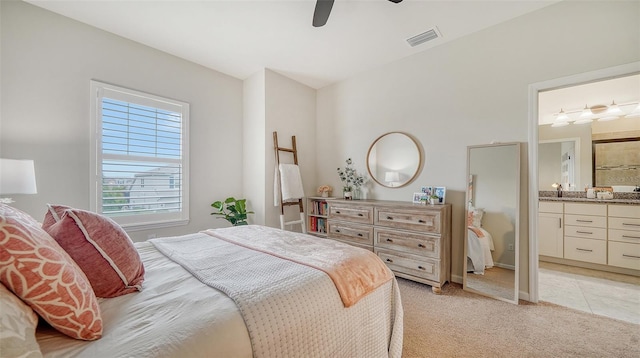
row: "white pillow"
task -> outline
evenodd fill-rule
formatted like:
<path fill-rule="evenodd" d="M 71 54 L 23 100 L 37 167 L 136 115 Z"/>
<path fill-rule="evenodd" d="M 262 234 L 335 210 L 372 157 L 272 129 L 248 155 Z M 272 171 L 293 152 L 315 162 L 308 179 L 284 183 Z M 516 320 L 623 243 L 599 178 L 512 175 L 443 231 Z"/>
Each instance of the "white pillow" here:
<path fill-rule="evenodd" d="M 472 206 L 469 209 L 468 213 L 467 224 L 468 226 L 481 227 L 482 225 L 482 219 L 484 214 L 484 210 L 481 208 L 476 208 Z"/>
<path fill-rule="evenodd" d="M 30 358 L 43 357 L 35 336 L 35 332 L 38 321 L 37 316 L 33 310 L 16 296 L 0 282 L 0 305 L 2 313 L 0 316 L 0 351 L 3 357 L 25 357 Z"/>

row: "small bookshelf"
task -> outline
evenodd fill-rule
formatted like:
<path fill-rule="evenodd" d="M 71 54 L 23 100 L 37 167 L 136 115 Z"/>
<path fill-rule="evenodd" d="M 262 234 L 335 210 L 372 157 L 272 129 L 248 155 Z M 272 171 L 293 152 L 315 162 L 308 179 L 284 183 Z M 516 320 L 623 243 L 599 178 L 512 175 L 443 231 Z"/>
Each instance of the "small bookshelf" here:
<path fill-rule="evenodd" d="M 328 207 L 327 200 L 331 200 L 331 197 L 307 197 L 307 233 L 319 237 L 327 237 L 327 229 Z"/>

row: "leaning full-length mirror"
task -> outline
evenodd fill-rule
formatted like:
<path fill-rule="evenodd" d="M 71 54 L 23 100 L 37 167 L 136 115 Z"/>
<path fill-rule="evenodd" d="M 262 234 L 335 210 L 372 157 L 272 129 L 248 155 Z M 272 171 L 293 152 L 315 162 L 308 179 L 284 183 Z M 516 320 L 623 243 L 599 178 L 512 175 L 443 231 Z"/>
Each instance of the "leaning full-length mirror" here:
<path fill-rule="evenodd" d="M 468 182 L 467 197 L 467 228 L 465 232 L 465 252 L 463 289 L 512 303 L 518 303 L 519 216 L 520 171 L 520 143 L 502 143 L 468 147 L 467 178 Z"/>

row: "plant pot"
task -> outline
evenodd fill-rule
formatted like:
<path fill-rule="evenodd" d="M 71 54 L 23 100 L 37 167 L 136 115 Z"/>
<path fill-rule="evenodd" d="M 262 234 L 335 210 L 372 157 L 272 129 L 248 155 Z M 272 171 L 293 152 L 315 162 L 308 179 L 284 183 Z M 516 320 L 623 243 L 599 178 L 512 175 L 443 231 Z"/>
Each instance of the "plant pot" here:
<path fill-rule="evenodd" d="M 321 197 L 326 198 L 330 195 L 329 194 L 328 192 L 322 192 L 321 195 Z"/>
<path fill-rule="evenodd" d="M 344 191 L 343 194 L 344 199 L 347 200 L 352 200 L 353 198 L 353 192 L 351 191 Z"/>
<path fill-rule="evenodd" d="M 438 199 L 436 198 L 429 198 L 429 203 L 432 205 L 434 205 L 438 203 Z"/>

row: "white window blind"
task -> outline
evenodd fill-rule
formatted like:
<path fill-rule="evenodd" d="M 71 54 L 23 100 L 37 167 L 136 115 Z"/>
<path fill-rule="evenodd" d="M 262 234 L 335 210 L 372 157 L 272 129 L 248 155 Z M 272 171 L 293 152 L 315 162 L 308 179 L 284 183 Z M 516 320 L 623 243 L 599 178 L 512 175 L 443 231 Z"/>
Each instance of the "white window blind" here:
<path fill-rule="evenodd" d="M 188 219 L 188 104 L 98 82 L 92 80 L 92 112 L 96 115 L 92 122 L 93 143 L 92 163 L 95 173 L 92 180 L 95 188 L 91 203 L 95 210 L 110 217 L 125 227 L 143 229 L 185 223 Z"/>

